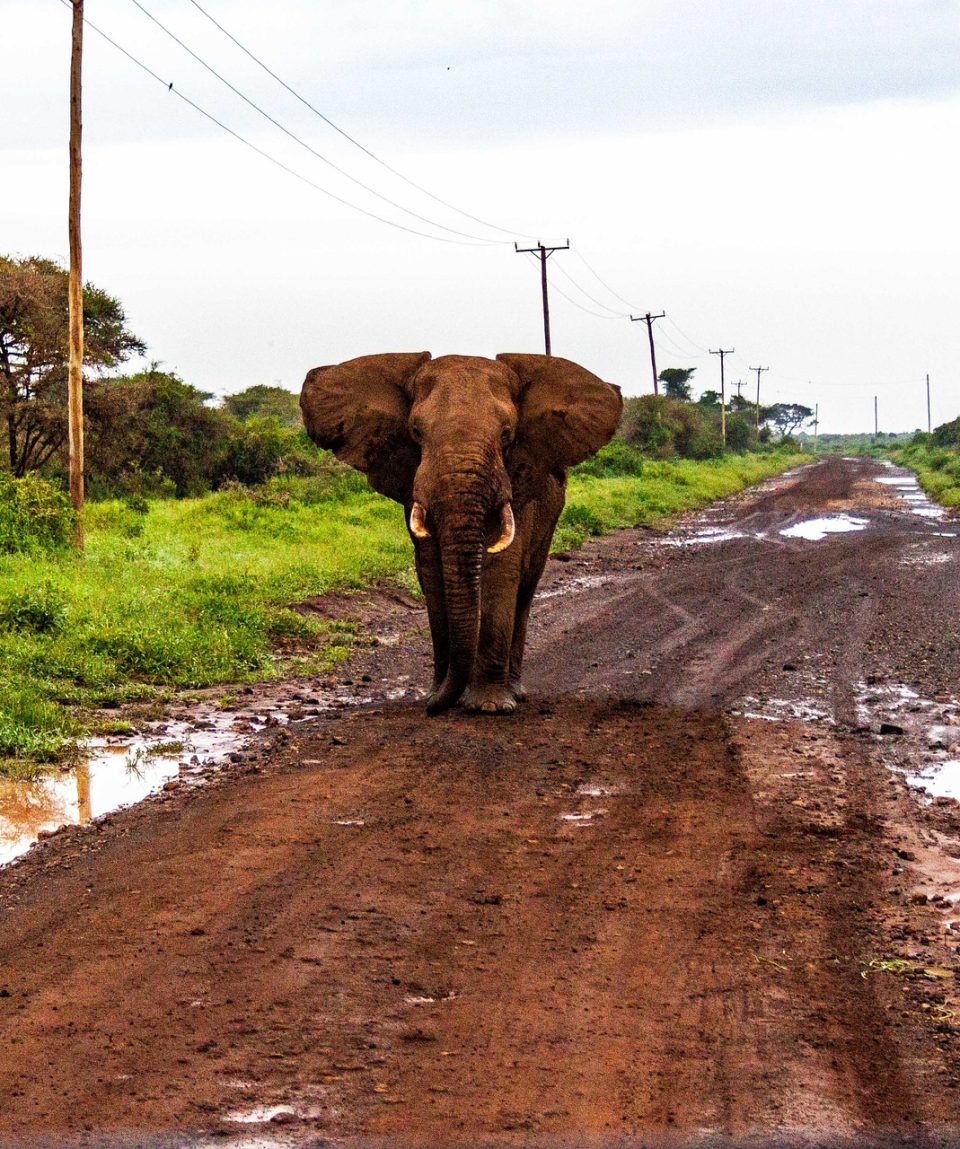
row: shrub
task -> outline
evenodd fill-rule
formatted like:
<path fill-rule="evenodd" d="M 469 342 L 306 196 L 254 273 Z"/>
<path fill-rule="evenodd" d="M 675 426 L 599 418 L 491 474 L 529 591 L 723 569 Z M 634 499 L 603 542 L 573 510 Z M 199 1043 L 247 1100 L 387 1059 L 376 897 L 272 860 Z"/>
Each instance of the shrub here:
<path fill-rule="evenodd" d="M 66 612 L 66 602 L 61 592 L 49 583 L 41 583 L 9 594 L 0 600 L 0 628 L 38 633 L 54 633 L 61 628 Z"/>
<path fill-rule="evenodd" d="M 34 474 L 30 474 L 21 479 L 15 479 L 4 473 L 0 473 L 0 553 L 28 552 L 33 550 L 54 551 L 65 548 L 70 544 L 76 521 L 75 514 L 67 496 L 58 487 Z"/>

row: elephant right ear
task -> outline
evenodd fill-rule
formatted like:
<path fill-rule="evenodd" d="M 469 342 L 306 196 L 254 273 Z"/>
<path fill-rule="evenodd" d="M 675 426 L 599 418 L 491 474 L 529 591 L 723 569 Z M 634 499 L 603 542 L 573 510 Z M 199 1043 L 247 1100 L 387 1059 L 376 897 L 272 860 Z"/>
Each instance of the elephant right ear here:
<path fill-rule="evenodd" d="M 412 496 L 413 479 L 420 460 L 420 450 L 408 434 L 407 423 L 411 402 L 409 386 L 416 373 L 431 357 L 429 352 L 363 356 L 337 365 L 314 368 L 307 374 L 301 394 L 300 404 L 306 429 L 311 439 L 318 445 L 334 452 L 337 458 L 365 473 L 374 490 L 400 503 L 407 503 Z"/>

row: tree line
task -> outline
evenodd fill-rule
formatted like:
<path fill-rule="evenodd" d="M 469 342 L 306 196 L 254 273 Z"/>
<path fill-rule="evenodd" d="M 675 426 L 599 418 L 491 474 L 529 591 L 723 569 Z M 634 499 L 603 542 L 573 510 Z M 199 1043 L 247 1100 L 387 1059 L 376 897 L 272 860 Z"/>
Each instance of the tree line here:
<path fill-rule="evenodd" d="M 330 463 L 309 441 L 302 426 L 297 397 L 281 387 L 258 385 L 216 403 L 213 397 L 156 364 L 131 374 L 121 374 L 122 364 L 146 353 L 146 344 L 131 331 L 121 302 L 106 291 L 89 283 L 83 287 L 85 347 L 84 405 L 88 491 L 92 497 L 193 496 L 232 483 L 255 486 L 278 474 L 313 475 Z M 0 471 L 17 479 L 36 472 L 58 481 L 65 477 L 67 429 L 67 270 L 47 258 L 0 256 L 0 424 L 6 431 L 6 444 L 0 446 Z M 720 396 L 709 389 L 693 402 L 691 380 L 696 368 L 668 368 L 660 373 L 665 395 L 627 399 L 620 437 L 653 457 L 710 458 L 726 450 L 757 450 L 775 434 L 784 439 L 813 414 L 801 405 L 776 404 L 760 410 L 759 431 L 754 406 L 737 397 L 728 405 L 726 449 L 720 434 Z"/>

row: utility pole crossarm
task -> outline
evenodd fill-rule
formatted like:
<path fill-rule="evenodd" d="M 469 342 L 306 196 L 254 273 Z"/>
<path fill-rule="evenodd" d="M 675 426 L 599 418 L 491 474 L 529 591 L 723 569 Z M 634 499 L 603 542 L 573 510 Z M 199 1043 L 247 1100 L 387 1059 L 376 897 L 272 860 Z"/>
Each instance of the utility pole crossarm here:
<path fill-rule="evenodd" d="M 555 252 L 569 249 L 570 245 L 569 238 L 565 244 L 548 246 L 539 241 L 535 247 L 521 249 L 515 241 L 514 245 L 516 253 L 528 253 L 537 255 L 541 264 L 541 281 L 544 327 L 545 355 L 551 356 L 551 346 L 547 271 L 546 266 L 547 258 Z"/>
<path fill-rule="evenodd" d="M 648 332 L 653 378 L 653 384 L 654 396 L 659 394 L 655 346 L 652 331 L 652 326 L 654 321 L 665 316 L 665 312 L 653 315 L 649 312 L 642 316 L 629 316 L 631 322 L 642 321 L 646 323 Z"/>

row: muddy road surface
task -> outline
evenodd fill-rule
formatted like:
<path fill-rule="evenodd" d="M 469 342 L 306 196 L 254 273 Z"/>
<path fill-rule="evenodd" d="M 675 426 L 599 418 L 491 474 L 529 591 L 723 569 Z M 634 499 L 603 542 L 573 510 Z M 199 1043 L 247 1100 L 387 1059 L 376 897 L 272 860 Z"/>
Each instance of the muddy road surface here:
<path fill-rule="evenodd" d="M 531 697 L 515 717 L 423 716 L 413 689 L 430 675 L 425 618 L 404 596 L 325 597 L 304 609 L 364 615 L 379 639 L 346 670 L 370 700 L 275 730 L 204 788 L 173 787 L 152 801 L 45 841 L 0 874 L 0 1146 L 335 1146 L 358 1147 L 921 1146 L 960 1145 L 960 822 L 951 789 L 960 765 L 960 523 L 937 517 L 889 466 L 837 458 L 803 468 L 683 522 L 674 533 L 623 530 L 551 562 L 533 615 L 526 678 Z"/>

